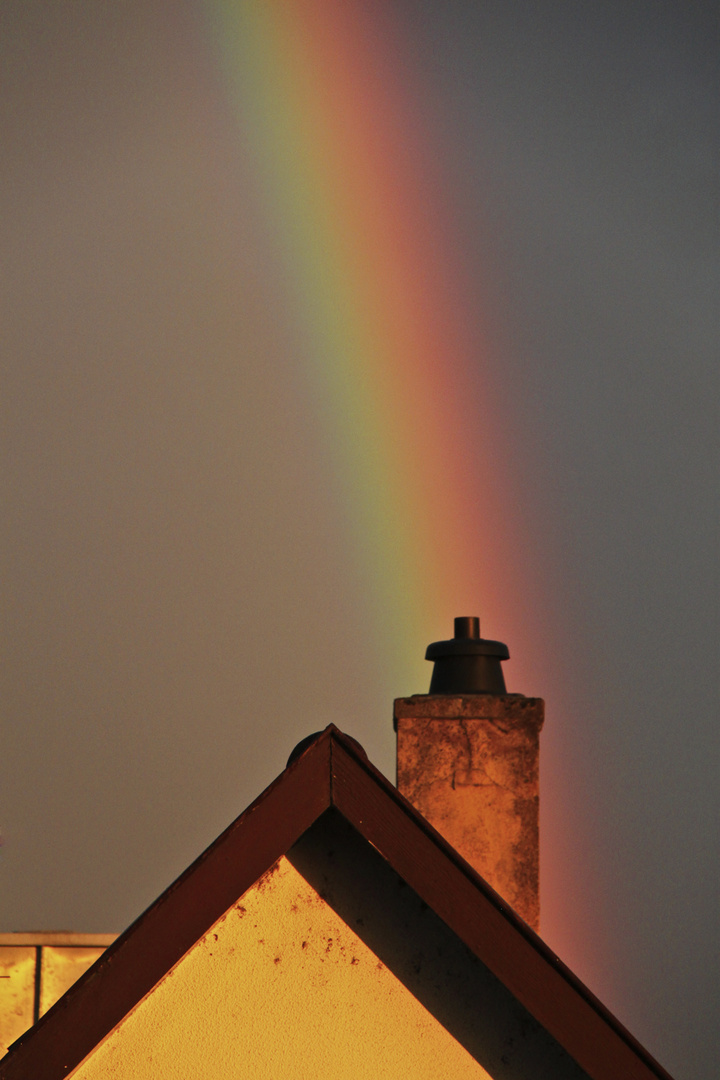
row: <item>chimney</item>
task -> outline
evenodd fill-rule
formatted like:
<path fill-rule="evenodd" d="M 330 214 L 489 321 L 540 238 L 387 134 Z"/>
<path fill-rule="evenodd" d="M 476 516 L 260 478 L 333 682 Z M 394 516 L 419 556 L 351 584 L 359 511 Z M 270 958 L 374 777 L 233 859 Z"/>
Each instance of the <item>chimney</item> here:
<path fill-rule="evenodd" d="M 455 637 L 428 645 L 426 659 L 435 661 L 429 694 L 394 700 L 394 724 L 397 735 L 397 788 L 535 931 L 539 929 L 539 735 L 544 717 L 544 700 L 506 692 L 501 662 L 510 656 L 506 645 L 481 638 L 477 617 L 455 618 Z"/>

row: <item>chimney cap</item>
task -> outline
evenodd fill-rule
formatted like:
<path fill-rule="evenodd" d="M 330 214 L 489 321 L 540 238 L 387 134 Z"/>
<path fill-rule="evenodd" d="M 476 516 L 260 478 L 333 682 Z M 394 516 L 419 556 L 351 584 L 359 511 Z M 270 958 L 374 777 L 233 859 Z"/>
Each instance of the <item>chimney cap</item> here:
<path fill-rule="evenodd" d="M 457 617 L 454 622 L 455 635 L 452 639 L 431 643 L 426 650 L 425 659 L 435 662 L 430 687 L 429 694 L 455 694 L 482 693 L 503 694 L 507 693 L 500 662 L 509 658 L 509 648 L 502 642 L 481 638 L 479 617 Z"/>
<path fill-rule="evenodd" d="M 435 642 L 428 645 L 426 652 L 426 660 L 434 660 L 446 656 L 459 656 L 476 655 L 497 656 L 502 660 L 509 659 L 509 649 L 503 642 L 480 638 L 480 621 L 478 617 L 458 617 L 454 619 L 454 637 L 448 640 Z"/>

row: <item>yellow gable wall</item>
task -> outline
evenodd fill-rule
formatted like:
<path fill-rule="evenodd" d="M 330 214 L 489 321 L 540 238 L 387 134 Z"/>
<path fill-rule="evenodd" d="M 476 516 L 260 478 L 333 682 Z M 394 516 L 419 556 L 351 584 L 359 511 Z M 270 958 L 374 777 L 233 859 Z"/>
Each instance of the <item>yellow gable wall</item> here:
<path fill-rule="evenodd" d="M 449 1034 L 283 857 L 274 869 L 244 895 L 72 1074 L 73 1080 L 153 1080 L 221 1077 L 225 1080 L 310 1080 L 349 1080 L 359 1078 L 434 1080 L 443 1075 L 465 1080 L 488 1080 L 489 1073 Z"/>

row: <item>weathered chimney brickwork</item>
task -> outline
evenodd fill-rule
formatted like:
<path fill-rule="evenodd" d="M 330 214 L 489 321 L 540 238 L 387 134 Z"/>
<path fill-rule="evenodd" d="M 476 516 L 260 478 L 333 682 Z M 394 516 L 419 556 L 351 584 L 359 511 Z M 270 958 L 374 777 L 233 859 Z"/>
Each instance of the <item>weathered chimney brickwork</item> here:
<path fill-rule="evenodd" d="M 517 694 L 477 693 L 457 696 L 448 694 L 416 695 L 395 700 L 394 721 L 397 734 L 397 785 L 400 791 L 515 910 L 536 931 L 539 926 L 539 737 L 544 717 L 544 701 Z"/>

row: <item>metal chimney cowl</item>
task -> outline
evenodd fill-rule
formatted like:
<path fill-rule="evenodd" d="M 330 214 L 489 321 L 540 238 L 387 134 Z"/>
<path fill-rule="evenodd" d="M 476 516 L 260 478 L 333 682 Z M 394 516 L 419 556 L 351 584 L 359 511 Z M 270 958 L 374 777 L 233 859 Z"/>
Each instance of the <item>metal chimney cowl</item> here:
<path fill-rule="evenodd" d="M 506 694 L 506 687 L 501 662 L 509 658 L 509 650 L 504 643 L 480 638 L 480 621 L 478 617 L 459 617 L 454 619 L 454 637 L 450 640 L 434 642 L 427 647 L 426 659 L 434 662 L 429 694 L 462 694 L 477 693 Z"/>

